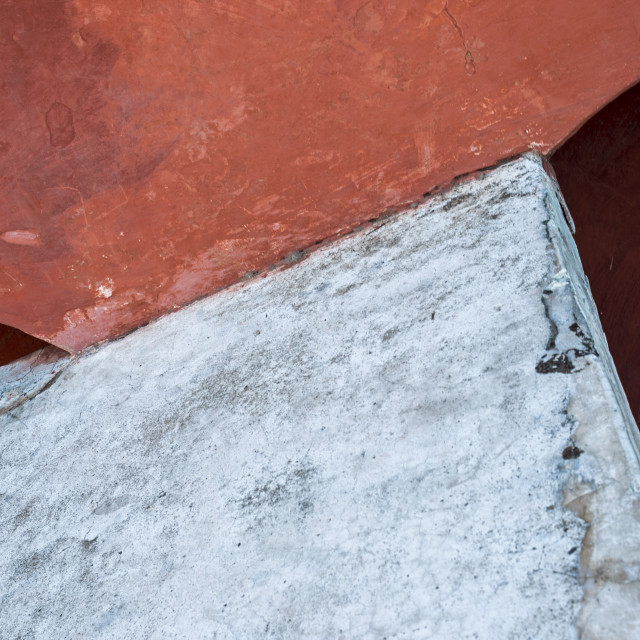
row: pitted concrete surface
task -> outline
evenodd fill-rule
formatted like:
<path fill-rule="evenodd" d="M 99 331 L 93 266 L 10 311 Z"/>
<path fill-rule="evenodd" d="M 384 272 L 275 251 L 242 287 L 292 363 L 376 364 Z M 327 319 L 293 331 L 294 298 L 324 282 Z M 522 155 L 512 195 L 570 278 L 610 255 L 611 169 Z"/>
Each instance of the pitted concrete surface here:
<path fill-rule="evenodd" d="M 463 183 L 414 210 L 316 252 L 303 262 L 197 303 L 73 361 L 42 393 L 0 416 L 1 491 L 0 632 L 1 638 L 452 638 L 637 638 L 640 608 L 628 609 L 638 596 L 638 464 L 626 413 L 596 322 L 582 299 L 579 265 L 568 268 L 562 242 L 571 242 L 553 186 L 536 158 L 528 156 Z M 610 456 L 615 457 L 615 497 L 600 490 L 611 485 Z M 566 371 L 543 363 L 567 361 Z M 624 554 L 616 554 L 616 542 L 624 541 Z"/>

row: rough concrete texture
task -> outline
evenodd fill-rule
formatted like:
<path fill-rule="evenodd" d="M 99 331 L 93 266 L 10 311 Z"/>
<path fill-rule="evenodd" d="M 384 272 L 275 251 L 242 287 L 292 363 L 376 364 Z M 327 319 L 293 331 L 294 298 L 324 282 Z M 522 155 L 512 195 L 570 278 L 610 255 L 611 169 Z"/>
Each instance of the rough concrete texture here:
<path fill-rule="evenodd" d="M 637 638 L 640 631 L 638 458 L 629 414 L 597 323 L 555 187 L 535 157 L 527 156 L 460 184 L 423 205 L 318 251 L 302 262 L 204 300 L 73 361 L 49 388 L 0 417 L 1 484 L 0 631 L 1 638 L 480 638 L 484 639 Z"/>
<path fill-rule="evenodd" d="M 0 202 L 0 322 L 72 351 L 118 335 L 277 262 L 293 252 L 348 231 L 390 207 L 402 207 L 457 177 L 532 148 L 548 153 L 597 110 L 640 78 L 640 3 L 636 0 L 561 1 L 545 0 L 5 0 L 0 3 Z"/>

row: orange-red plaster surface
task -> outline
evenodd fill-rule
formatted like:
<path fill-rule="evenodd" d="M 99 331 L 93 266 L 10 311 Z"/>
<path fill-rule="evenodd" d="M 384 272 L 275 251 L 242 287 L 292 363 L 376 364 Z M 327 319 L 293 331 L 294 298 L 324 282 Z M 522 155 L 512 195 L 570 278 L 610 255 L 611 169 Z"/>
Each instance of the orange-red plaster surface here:
<path fill-rule="evenodd" d="M 635 0 L 569 1 L 545 0 L 316 0 L 108 0 L 6 0 L 0 6 L 0 187 L 0 321 L 66 348 L 77 349 L 124 332 L 160 314 L 242 278 L 324 238 L 346 232 L 386 208 L 408 202 L 454 177 L 531 147 L 549 152 L 586 118 L 640 76 L 640 4 Z"/>

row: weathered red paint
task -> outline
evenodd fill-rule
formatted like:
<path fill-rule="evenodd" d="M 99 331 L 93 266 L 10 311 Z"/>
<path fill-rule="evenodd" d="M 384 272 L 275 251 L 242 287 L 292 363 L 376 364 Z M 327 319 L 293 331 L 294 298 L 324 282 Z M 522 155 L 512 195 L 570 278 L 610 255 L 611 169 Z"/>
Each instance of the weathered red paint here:
<path fill-rule="evenodd" d="M 0 5 L 1 44 L 0 161 L 2 216 L 0 223 L 0 320 L 66 348 L 76 349 L 122 333 L 148 319 L 241 278 L 319 240 L 349 230 L 386 207 L 417 199 L 421 194 L 458 176 L 529 148 L 550 151 L 594 111 L 640 76 L 640 4 L 635 0 L 608 0 L 586 3 L 551 0 L 320 0 L 316 2 L 289 0 L 140 0 L 18 0 Z M 37 241 L 15 242 L 27 229 Z"/>
<path fill-rule="evenodd" d="M 640 280 L 640 83 L 622 95 L 596 115 L 554 154 L 551 161 L 576 225 L 576 240 L 612 355 L 636 421 L 640 424 L 640 301 L 638 286 Z"/>

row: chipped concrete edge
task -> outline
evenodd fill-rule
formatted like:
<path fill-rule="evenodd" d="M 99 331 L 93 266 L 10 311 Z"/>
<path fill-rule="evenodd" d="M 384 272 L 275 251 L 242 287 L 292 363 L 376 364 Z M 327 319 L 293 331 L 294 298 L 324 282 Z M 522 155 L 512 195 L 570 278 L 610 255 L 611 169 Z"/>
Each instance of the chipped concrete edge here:
<path fill-rule="evenodd" d="M 51 386 L 74 359 L 71 355 L 67 355 L 55 346 L 49 345 L 0 368 L 0 415 L 8 412 L 27 401 L 32 399 Z"/>
<path fill-rule="evenodd" d="M 543 299 L 551 327 L 550 346 L 553 352 L 538 365 L 550 367 L 552 372 L 571 373 L 572 389 L 566 413 L 575 426 L 568 449 L 566 480 L 562 489 L 564 506 L 574 512 L 589 525 L 580 551 L 584 596 L 577 624 L 580 640 L 640 638 L 640 621 L 637 615 L 640 605 L 640 435 L 616 371 L 572 234 L 572 222 L 558 184 L 545 173 L 543 203 L 548 216 L 546 223 L 551 248 L 555 255 L 556 272 L 544 288 Z M 560 305 L 564 318 L 553 317 L 553 306 L 559 295 L 564 297 Z M 533 161 L 540 162 L 538 155 L 528 154 Z"/>

